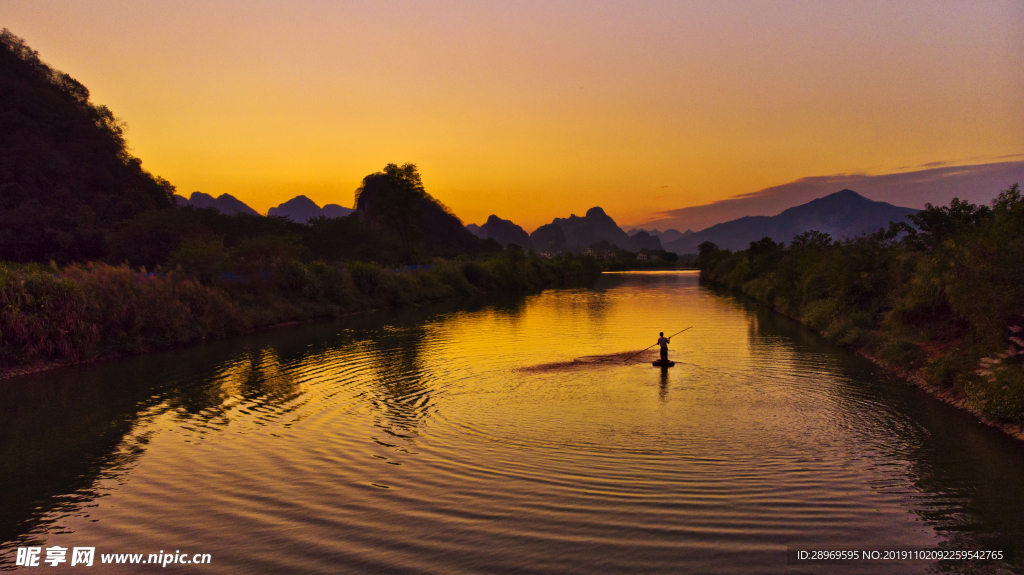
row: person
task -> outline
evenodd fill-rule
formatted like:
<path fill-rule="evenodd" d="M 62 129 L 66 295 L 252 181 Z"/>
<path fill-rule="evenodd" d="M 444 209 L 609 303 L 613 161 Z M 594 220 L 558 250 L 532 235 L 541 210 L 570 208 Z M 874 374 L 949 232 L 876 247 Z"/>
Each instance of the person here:
<path fill-rule="evenodd" d="M 660 354 L 661 356 L 660 361 L 664 362 L 668 362 L 668 347 L 667 347 L 670 342 L 670 338 L 664 337 L 664 332 L 659 332 L 660 338 L 657 340 L 657 344 L 660 345 Z"/>

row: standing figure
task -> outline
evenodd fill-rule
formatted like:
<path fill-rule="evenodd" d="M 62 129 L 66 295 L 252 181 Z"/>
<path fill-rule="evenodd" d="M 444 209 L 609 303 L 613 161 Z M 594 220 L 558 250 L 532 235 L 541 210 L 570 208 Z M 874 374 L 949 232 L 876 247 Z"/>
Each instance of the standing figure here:
<path fill-rule="evenodd" d="M 668 362 L 668 347 L 667 347 L 670 342 L 670 338 L 664 337 L 664 332 L 659 333 L 660 336 L 656 343 L 661 346 L 660 347 L 661 362 Z"/>

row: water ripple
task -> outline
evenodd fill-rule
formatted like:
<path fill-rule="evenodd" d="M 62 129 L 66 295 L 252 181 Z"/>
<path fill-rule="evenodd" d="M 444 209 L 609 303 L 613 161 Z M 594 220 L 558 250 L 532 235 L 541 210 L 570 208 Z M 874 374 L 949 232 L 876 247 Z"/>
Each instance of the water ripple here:
<path fill-rule="evenodd" d="M 1023 496 L 999 483 L 1024 471 L 1024 454 L 957 422 L 959 435 L 948 433 L 950 414 L 906 387 L 886 385 L 864 362 L 822 343 L 797 327 L 699 288 L 690 274 L 613 275 L 594 290 L 557 290 L 480 308 L 418 315 L 413 311 L 250 338 L 207 360 L 199 349 L 179 351 L 167 383 L 121 416 L 129 431 L 93 465 L 101 473 L 79 474 L 79 488 L 53 494 L 18 540 L 96 546 L 107 552 L 151 552 L 171 548 L 214 554 L 204 572 L 480 573 L 625 572 L 823 572 L 784 564 L 787 544 L 927 545 L 937 544 L 1022 546 Z M 677 367 L 662 371 L 648 366 L 654 351 L 624 361 L 658 334 L 695 325 L 671 344 Z M 921 572 L 931 566 L 904 564 L 888 572 Z M 968 445 L 986 450 L 984 460 L 968 455 Z M 847 572 L 877 572 L 878 567 L 848 566 Z M 1005 562 L 993 571 L 1019 568 Z"/>

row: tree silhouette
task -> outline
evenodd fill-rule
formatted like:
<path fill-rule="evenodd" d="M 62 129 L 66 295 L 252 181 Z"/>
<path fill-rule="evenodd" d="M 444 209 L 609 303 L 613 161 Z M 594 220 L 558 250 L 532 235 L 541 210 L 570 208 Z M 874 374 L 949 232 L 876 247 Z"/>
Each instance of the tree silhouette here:
<path fill-rule="evenodd" d="M 407 259 L 412 260 L 416 254 L 416 243 L 421 231 L 417 224 L 422 212 L 421 200 L 429 198 L 415 164 L 409 163 L 399 166 L 390 162 L 383 171 L 366 176 L 356 192 L 355 201 L 356 212 L 366 219 L 397 234 L 402 244 Z"/>
<path fill-rule="evenodd" d="M 103 258 L 106 254 L 105 233 L 115 224 L 146 210 L 173 207 L 173 185 L 142 170 L 141 161 L 129 154 L 124 137 L 124 126 L 108 108 L 90 103 L 88 89 L 68 74 L 50 68 L 20 39 L 4 28 L 0 33 L 0 149 L 0 259 L 20 261 L 68 261 Z"/>

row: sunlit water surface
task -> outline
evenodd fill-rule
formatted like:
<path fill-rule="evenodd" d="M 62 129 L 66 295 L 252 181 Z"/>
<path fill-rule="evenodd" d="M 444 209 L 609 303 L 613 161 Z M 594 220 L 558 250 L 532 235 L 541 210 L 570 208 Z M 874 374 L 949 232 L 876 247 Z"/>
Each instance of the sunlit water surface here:
<path fill-rule="evenodd" d="M 2 481 L 0 568 L 13 568 L 15 546 L 95 546 L 98 553 L 210 553 L 211 565 L 167 568 L 197 573 L 337 572 L 342 573 L 646 573 L 1015 571 L 1020 563 L 787 566 L 787 545 L 936 545 L 953 549 L 1024 549 L 1024 452 L 1020 445 L 896 379 L 886 378 L 865 361 L 829 344 L 789 321 L 701 287 L 693 273 L 606 274 L 592 289 L 549 290 L 538 295 L 373 314 L 25 377 L 0 383 Z M 654 369 L 649 362 L 571 362 L 575 358 L 625 353 L 653 343 L 659 331 L 672 332 L 694 325 L 671 342 L 674 369 Z M 89 572 L 119 570 L 97 564 Z"/>

